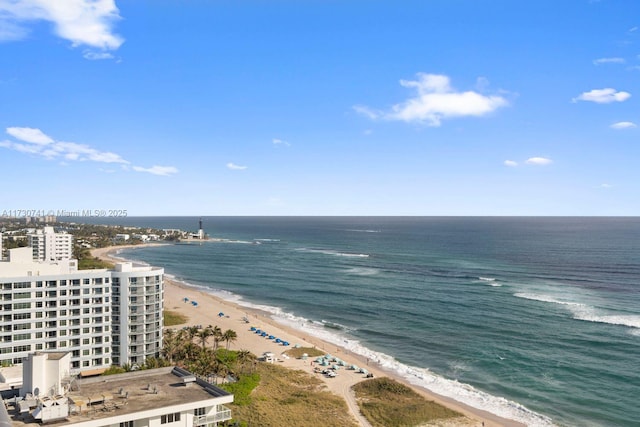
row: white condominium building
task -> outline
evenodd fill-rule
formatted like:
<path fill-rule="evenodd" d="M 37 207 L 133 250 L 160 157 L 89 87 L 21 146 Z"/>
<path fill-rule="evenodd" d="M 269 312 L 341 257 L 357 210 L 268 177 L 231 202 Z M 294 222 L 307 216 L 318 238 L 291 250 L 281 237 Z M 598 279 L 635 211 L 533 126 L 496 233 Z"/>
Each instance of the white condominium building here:
<path fill-rule="evenodd" d="M 69 259 L 73 258 L 73 235 L 66 233 L 56 233 L 53 227 L 48 226 L 41 230 L 37 230 L 33 233 L 28 234 L 29 244 L 33 251 L 33 259 L 37 261 L 55 261 Z"/>
<path fill-rule="evenodd" d="M 91 378 L 73 379 L 68 369 L 69 355 L 61 352 L 39 352 L 30 355 L 25 361 L 23 373 L 23 384 L 18 398 L 9 398 L 0 402 L 0 426 L 35 427 L 49 423 L 67 426 L 82 427 L 158 427 L 166 425 L 172 427 L 214 427 L 231 418 L 231 411 L 224 405 L 233 402 L 233 395 L 213 385 L 195 377 L 189 372 L 179 368 L 159 368 Z"/>
<path fill-rule="evenodd" d="M 159 357 L 162 346 L 163 329 L 163 269 L 154 267 L 134 267 L 132 263 L 117 263 L 115 270 L 111 271 L 112 290 L 112 362 L 117 365 L 123 365 L 127 363 L 133 365 L 142 365 L 147 357 Z"/>
<path fill-rule="evenodd" d="M 147 357 L 159 357 L 162 345 L 163 269 L 149 266 L 134 266 L 130 263 L 117 264 L 115 269 L 77 270 L 77 260 L 63 260 L 55 262 L 36 262 L 31 257 L 31 248 L 19 248 L 9 250 L 8 260 L 0 262 L 0 364 L 19 364 L 33 351 L 63 351 L 71 353 L 71 369 L 73 374 L 98 374 L 113 364 L 142 364 Z"/>

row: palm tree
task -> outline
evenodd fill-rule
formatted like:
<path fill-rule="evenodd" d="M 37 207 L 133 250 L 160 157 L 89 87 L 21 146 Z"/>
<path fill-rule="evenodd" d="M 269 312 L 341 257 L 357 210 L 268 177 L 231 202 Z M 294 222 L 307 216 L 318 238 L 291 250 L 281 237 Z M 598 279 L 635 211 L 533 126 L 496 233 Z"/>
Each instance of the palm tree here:
<path fill-rule="evenodd" d="M 235 342 L 237 338 L 237 334 L 234 330 L 228 329 L 223 333 L 222 338 L 226 343 L 226 348 L 228 351 L 230 342 Z"/>
<path fill-rule="evenodd" d="M 196 335 L 197 338 L 200 342 L 203 349 L 205 348 L 206 344 L 208 338 L 213 335 L 213 333 L 212 329 L 208 328 L 204 328 L 204 329 L 198 331 Z"/>
<path fill-rule="evenodd" d="M 196 359 L 201 350 L 198 346 L 191 342 L 187 342 L 183 347 L 182 345 L 179 359 L 185 364 L 192 361 Z"/>
<path fill-rule="evenodd" d="M 216 383 L 217 385 L 217 379 L 218 377 L 222 377 L 222 384 L 224 384 L 225 379 L 228 373 L 228 367 L 223 363 L 219 363 L 219 362 L 215 364 L 215 368 L 214 372 L 216 376 L 215 384 Z"/>
<path fill-rule="evenodd" d="M 212 334 L 214 342 L 213 350 L 215 351 L 218 349 L 218 345 L 220 341 L 222 338 L 222 331 L 220 327 L 216 326 L 215 326 L 210 330 L 212 330 Z"/>
<path fill-rule="evenodd" d="M 240 369 L 243 374 L 247 363 L 252 361 L 255 360 L 255 357 L 250 351 L 242 349 L 237 352 L 237 359 L 240 364 Z"/>
<path fill-rule="evenodd" d="M 186 330 L 189 340 L 193 340 L 195 338 L 199 331 L 199 328 L 196 326 L 189 326 Z"/>
<path fill-rule="evenodd" d="M 174 330 L 168 329 L 164 333 L 163 341 L 162 356 L 172 363 L 175 359 L 180 350 L 182 343 L 183 338 L 183 334 L 176 334 Z"/>

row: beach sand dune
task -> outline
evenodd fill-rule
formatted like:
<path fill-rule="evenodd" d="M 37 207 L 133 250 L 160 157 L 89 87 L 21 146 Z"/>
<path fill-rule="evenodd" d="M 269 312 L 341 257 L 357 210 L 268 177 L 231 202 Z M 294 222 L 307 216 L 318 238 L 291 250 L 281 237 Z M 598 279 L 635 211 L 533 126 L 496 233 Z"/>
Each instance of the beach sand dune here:
<path fill-rule="evenodd" d="M 364 367 L 376 377 L 385 376 L 390 377 L 409 386 L 429 400 L 434 401 L 466 416 L 468 418 L 445 421 L 431 425 L 444 427 L 457 426 L 515 427 L 523 424 L 510 420 L 504 419 L 412 385 L 401 378 L 358 355 L 351 353 L 344 349 L 323 341 L 300 330 L 295 330 L 274 321 L 269 313 L 254 309 L 250 309 L 219 298 L 199 288 L 188 286 L 165 278 L 164 308 L 185 316 L 188 320 L 185 324 L 177 327 L 198 325 L 205 327 L 209 325 L 218 326 L 223 330 L 232 329 L 237 333 L 237 339 L 229 345 L 232 350 L 247 350 L 258 356 L 266 352 L 272 352 L 277 359 L 276 363 L 287 368 L 298 369 L 313 373 L 312 360 L 305 360 L 283 357 L 283 353 L 289 348 L 258 335 L 249 329 L 253 326 L 290 343 L 290 346 L 315 347 L 340 358 L 348 364 L 353 364 Z M 344 398 L 355 419 L 363 426 L 371 425 L 361 416 L 351 387 L 358 382 L 365 379 L 364 375 L 351 370 L 342 369 L 335 378 L 328 378 L 320 374 L 314 374 L 323 379 L 329 390 Z M 123 261 L 113 256 L 118 249 L 142 246 L 138 245 L 93 249 L 92 254 L 97 257 L 110 262 Z"/>

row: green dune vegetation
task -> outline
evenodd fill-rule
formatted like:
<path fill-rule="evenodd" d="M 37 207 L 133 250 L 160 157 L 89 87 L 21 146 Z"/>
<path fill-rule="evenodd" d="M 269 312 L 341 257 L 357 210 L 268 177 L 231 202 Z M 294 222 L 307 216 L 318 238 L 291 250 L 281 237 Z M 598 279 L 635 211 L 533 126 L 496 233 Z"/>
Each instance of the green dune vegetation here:
<path fill-rule="evenodd" d="M 170 310 L 164 310 L 163 314 L 164 316 L 164 326 L 167 327 L 185 324 L 188 320 L 186 316 Z"/>
<path fill-rule="evenodd" d="M 251 393 L 250 398 L 244 405 L 236 402 L 230 406 L 235 420 L 242 426 L 280 427 L 286 426 L 325 427 L 329 425 L 337 427 L 357 427 L 357 424 L 351 415 L 344 400 L 340 397 L 327 390 L 323 381 L 301 370 L 294 370 L 268 363 L 259 363 L 256 371 L 260 378 L 259 383 Z"/>
<path fill-rule="evenodd" d="M 409 387 L 394 380 L 386 377 L 382 377 L 363 381 L 354 385 L 353 389 L 361 412 L 374 427 L 401 427 L 431 425 L 435 420 L 451 419 L 464 416 L 432 401 L 427 400 Z"/>

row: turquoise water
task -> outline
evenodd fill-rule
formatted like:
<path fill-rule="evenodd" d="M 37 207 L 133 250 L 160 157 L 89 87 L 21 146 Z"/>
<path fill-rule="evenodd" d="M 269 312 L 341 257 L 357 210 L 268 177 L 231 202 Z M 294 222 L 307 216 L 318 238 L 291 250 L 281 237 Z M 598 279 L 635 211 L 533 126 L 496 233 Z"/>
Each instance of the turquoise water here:
<path fill-rule="evenodd" d="M 271 311 L 278 320 L 305 330 L 362 354 L 407 377 L 412 383 L 529 425 L 596 426 L 640 426 L 640 372 L 640 218 L 230 218 L 214 217 L 203 219 L 208 235 L 234 240 L 222 243 L 185 244 L 127 250 L 123 256 L 161 266 L 180 280 L 214 290 L 221 296 Z M 126 225 L 190 229 L 197 229 L 197 218 L 153 218 L 120 219 Z"/>

